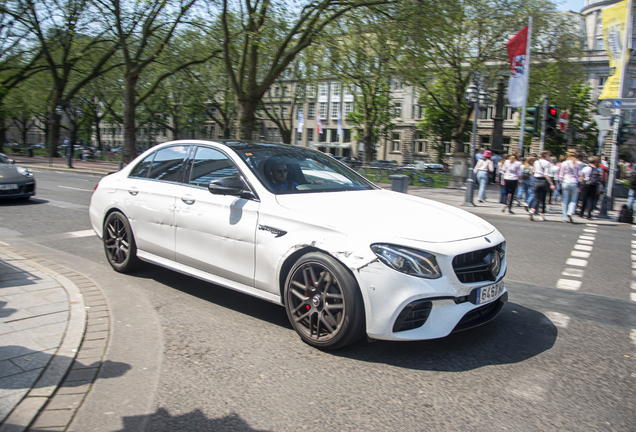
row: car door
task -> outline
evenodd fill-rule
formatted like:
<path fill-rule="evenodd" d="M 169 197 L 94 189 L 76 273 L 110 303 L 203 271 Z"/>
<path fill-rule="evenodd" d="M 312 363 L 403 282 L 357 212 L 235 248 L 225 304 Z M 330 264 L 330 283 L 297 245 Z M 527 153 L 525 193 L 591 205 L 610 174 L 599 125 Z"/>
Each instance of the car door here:
<path fill-rule="evenodd" d="M 223 152 L 216 148 L 198 145 L 187 170 L 187 186 L 177 198 L 175 208 L 177 262 L 249 286 L 253 286 L 254 270 L 255 235 L 258 219 L 259 201 L 224 195 L 212 195 L 207 188 L 210 181 L 222 177 L 240 175 L 238 168 Z"/>
<path fill-rule="evenodd" d="M 181 181 L 183 177 L 184 164 L 191 147 L 187 144 L 162 148 L 139 163 L 131 172 L 122 191 L 125 211 L 131 223 L 138 249 L 171 260 L 175 260 L 175 232 L 174 210 L 176 198 L 184 187 Z"/>

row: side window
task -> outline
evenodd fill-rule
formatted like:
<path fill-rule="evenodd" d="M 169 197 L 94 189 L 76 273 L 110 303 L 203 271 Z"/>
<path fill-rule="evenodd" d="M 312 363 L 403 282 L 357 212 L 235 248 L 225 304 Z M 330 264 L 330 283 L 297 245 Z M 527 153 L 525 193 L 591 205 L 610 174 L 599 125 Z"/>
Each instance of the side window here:
<path fill-rule="evenodd" d="M 223 177 L 239 175 L 240 174 L 238 170 L 225 154 L 215 149 L 204 147 L 198 147 L 194 159 L 193 158 L 189 184 L 201 187 L 207 188 L 211 181 Z"/>
<path fill-rule="evenodd" d="M 189 146 L 175 146 L 162 149 L 157 152 L 151 166 L 148 178 L 166 181 L 179 182 L 181 178 L 183 166 L 183 162 L 187 155 L 189 150 Z"/>
<path fill-rule="evenodd" d="M 141 161 L 137 165 L 130 173 L 129 177 L 147 178 L 150 170 L 155 153 L 153 152 Z"/>

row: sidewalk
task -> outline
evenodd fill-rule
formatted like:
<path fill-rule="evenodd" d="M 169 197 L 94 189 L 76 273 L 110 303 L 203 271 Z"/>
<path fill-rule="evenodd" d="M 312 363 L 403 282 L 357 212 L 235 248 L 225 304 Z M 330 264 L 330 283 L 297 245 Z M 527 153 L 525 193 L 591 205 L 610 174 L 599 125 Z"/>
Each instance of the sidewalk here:
<path fill-rule="evenodd" d="M 105 299 L 98 287 L 86 277 L 44 259 L 19 253 L 16 249 L 0 242 L 0 432 L 17 432 L 27 430 L 65 431 L 90 389 L 101 368 L 110 333 L 110 320 Z"/>
<path fill-rule="evenodd" d="M 0 432 L 17 432 L 31 430 L 64 431 L 68 428 L 104 364 L 104 357 L 110 336 L 111 322 L 105 296 L 93 282 L 84 276 L 52 262 L 20 251 L 0 241 Z M 489 184 L 486 202 L 478 204 L 475 193 L 474 206 L 464 206 L 466 191 L 462 189 L 409 187 L 408 193 L 448 204 L 478 214 L 530 219 L 524 207 L 514 207 L 515 214 L 502 213 L 498 188 Z M 12 156 L 16 163 L 37 169 L 56 170 L 68 170 L 65 159 L 54 159 L 51 164 L 47 158 Z M 73 161 L 74 171 L 95 175 L 103 175 L 118 170 L 117 163 L 86 161 Z M 617 211 L 608 211 L 609 219 L 594 218 L 593 224 L 617 225 Z M 560 206 L 553 206 L 546 216 L 549 222 L 561 222 Z M 626 199 L 617 199 L 613 207 L 619 210 Z M 575 222 L 585 224 L 587 220 L 575 217 Z M 386 189 L 391 189 L 391 184 L 379 184 Z"/>

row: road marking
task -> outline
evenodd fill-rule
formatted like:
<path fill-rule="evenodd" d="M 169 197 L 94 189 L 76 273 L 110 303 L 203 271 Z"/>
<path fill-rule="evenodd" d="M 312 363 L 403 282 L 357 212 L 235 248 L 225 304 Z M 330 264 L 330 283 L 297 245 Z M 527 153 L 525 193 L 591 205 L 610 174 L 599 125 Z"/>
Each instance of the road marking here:
<path fill-rule="evenodd" d="M 579 237 L 580 239 L 585 240 L 591 240 L 593 241 L 597 238 L 594 236 L 587 235 L 583 235 Z"/>
<path fill-rule="evenodd" d="M 584 274 L 584 271 L 580 269 L 568 268 L 566 268 L 562 273 L 563 276 L 573 277 L 577 277 L 582 278 Z"/>
<path fill-rule="evenodd" d="M 583 229 L 583 232 L 590 233 L 597 233 L 597 230 L 595 229 Z"/>
<path fill-rule="evenodd" d="M 636 345 L 636 329 L 631 329 L 630 336 L 630 340 L 631 338 L 632 343 Z"/>
<path fill-rule="evenodd" d="M 92 190 L 81 189 L 81 188 L 70 187 L 58 185 L 58 187 L 67 189 L 76 190 L 80 191 L 93 192 Z"/>
<path fill-rule="evenodd" d="M 587 261 L 582 259 L 581 259 L 570 258 L 566 260 L 566 264 L 569 265 L 581 267 L 586 267 L 587 265 Z"/>
<path fill-rule="evenodd" d="M 548 311 L 549 312 L 545 312 L 545 316 L 551 321 L 552 321 L 555 326 L 561 328 L 567 328 L 569 324 L 571 318 L 568 316 L 564 314 L 556 312 Z"/>
<path fill-rule="evenodd" d="M 630 293 L 630 300 L 636 302 L 636 293 Z"/>
<path fill-rule="evenodd" d="M 587 245 L 593 245 L 594 243 L 594 241 L 592 240 L 585 240 L 579 239 L 577 242 L 577 243 Z"/>
<path fill-rule="evenodd" d="M 587 222 L 586 226 L 592 227 L 596 227 L 600 226 L 598 224 L 588 223 Z"/>
<path fill-rule="evenodd" d="M 86 230 L 71 232 L 65 233 L 73 237 L 78 237 L 76 238 L 82 237 L 86 237 L 95 235 L 97 234 L 93 231 L 95 230 L 89 229 L 91 230 Z"/>
<path fill-rule="evenodd" d="M 565 279 L 560 279 L 557 281 L 556 288 L 577 291 L 575 290 L 579 290 L 582 285 L 582 281 Z"/>
<path fill-rule="evenodd" d="M 584 251 L 592 251 L 594 247 L 587 245 L 574 244 L 574 249 Z"/>
<path fill-rule="evenodd" d="M 591 254 L 588 252 L 575 251 L 571 251 L 571 256 L 579 258 L 589 258 Z"/>
<path fill-rule="evenodd" d="M 631 289 L 636 290 L 636 281 L 631 281 L 630 284 Z"/>

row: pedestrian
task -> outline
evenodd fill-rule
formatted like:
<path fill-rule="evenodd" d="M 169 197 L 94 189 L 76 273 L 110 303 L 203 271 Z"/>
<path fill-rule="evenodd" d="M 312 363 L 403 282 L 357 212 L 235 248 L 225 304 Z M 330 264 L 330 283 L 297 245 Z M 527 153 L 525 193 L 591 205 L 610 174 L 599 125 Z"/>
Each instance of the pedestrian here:
<path fill-rule="evenodd" d="M 474 168 L 474 173 L 479 184 L 479 188 L 478 201 L 482 204 L 486 199 L 486 188 L 488 183 L 489 177 L 489 173 L 494 171 L 493 163 L 490 159 L 493 153 L 489 150 L 483 152 L 483 157 L 479 160 Z"/>
<path fill-rule="evenodd" d="M 474 158 L 475 158 L 475 162 L 479 161 L 483 156 L 484 151 L 483 149 L 479 149 L 475 155 Z"/>
<path fill-rule="evenodd" d="M 542 221 L 545 221 L 545 214 L 546 206 L 545 202 L 548 191 L 551 191 L 555 189 L 555 185 L 550 175 L 550 162 L 548 159 L 550 156 L 550 152 L 546 150 L 542 152 L 540 158 L 534 161 L 533 165 L 534 187 L 534 199 L 532 208 L 529 210 L 530 216 L 530 220 L 533 221 L 538 210 Z"/>
<path fill-rule="evenodd" d="M 503 175 L 502 184 L 505 188 L 506 196 L 506 201 L 501 211 L 504 212 L 508 209 L 508 213 L 513 214 L 511 209 L 514 197 L 520 177 L 522 176 L 522 164 L 518 159 L 517 153 L 512 153 L 502 168 Z"/>
<path fill-rule="evenodd" d="M 504 186 L 503 175 L 504 174 L 503 167 L 509 156 L 508 154 L 504 154 L 501 160 L 497 164 L 497 168 L 496 179 L 499 186 L 500 194 L 500 198 L 499 202 L 502 204 L 506 203 L 505 199 L 506 191 Z"/>
<path fill-rule="evenodd" d="M 626 202 L 627 207 L 632 209 L 633 211 L 635 207 L 634 205 L 636 202 L 636 170 L 632 170 L 629 177 L 629 187 L 627 203 Z"/>
<path fill-rule="evenodd" d="M 522 204 L 527 211 L 533 204 L 534 192 L 534 181 L 532 173 L 534 159 L 531 155 L 523 159 L 522 174 L 520 181 L 520 189 L 518 195 L 519 200 L 525 199 L 525 202 Z"/>
<path fill-rule="evenodd" d="M 591 215 L 597 190 L 598 187 L 601 181 L 602 172 L 599 168 L 600 159 L 596 156 L 592 156 L 588 158 L 588 165 L 581 170 L 581 174 L 579 178 L 580 183 L 582 183 L 581 192 L 581 207 L 578 216 L 583 217 L 586 210 L 587 210 L 587 219 L 590 220 L 592 219 Z"/>
<path fill-rule="evenodd" d="M 584 165 L 577 159 L 577 155 L 575 149 L 569 149 L 567 153 L 567 158 L 561 165 L 558 175 L 561 183 L 562 199 L 562 222 L 573 222 L 572 216 L 575 214 L 577 205 L 579 181 L 580 173 Z"/>
<path fill-rule="evenodd" d="M 497 167 L 500 161 L 502 161 L 504 158 L 497 153 L 497 151 L 492 151 L 491 161 L 492 161 L 494 167 Z M 497 177 L 497 169 L 496 169 L 491 173 L 490 177 L 489 175 L 491 184 L 498 184 Z"/>
<path fill-rule="evenodd" d="M 550 165 L 549 172 L 549 176 L 556 188 L 549 190 L 548 195 L 548 210 L 552 210 L 551 209 L 552 204 L 553 206 L 552 199 L 554 195 L 554 204 L 558 203 L 559 190 L 558 175 L 559 167 L 557 164 L 557 158 L 552 155 L 549 159 Z"/>

